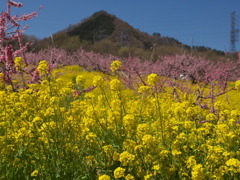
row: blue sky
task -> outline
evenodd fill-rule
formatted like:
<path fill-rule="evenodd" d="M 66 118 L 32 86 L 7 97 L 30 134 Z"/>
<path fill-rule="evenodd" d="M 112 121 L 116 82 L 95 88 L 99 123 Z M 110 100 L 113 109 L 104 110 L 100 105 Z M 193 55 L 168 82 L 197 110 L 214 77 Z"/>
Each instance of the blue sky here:
<path fill-rule="evenodd" d="M 230 42 L 230 28 L 231 12 L 236 11 L 238 25 L 235 27 L 240 29 L 240 0 L 146 0 L 84 0 L 67 0 L 63 1 L 45 0 L 19 0 L 16 2 L 22 2 L 24 6 L 21 8 L 13 8 L 12 15 L 16 14 L 29 13 L 38 9 L 39 6 L 43 5 L 45 7 L 39 11 L 39 17 L 33 19 L 26 22 L 29 26 L 26 32 L 26 34 L 34 35 L 39 38 L 49 37 L 51 35 L 67 27 L 71 24 L 77 24 L 83 19 L 90 16 L 97 11 L 104 10 L 112 14 L 125 21 L 135 28 L 147 33 L 150 34 L 157 32 L 164 36 L 172 37 L 187 45 L 191 45 L 204 46 L 224 51 L 229 50 Z M 2 11 L 6 9 L 6 1 L 1 1 L 0 6 Z M 240 42 L 236 42 L 236 49 L 240 51 Z"/>

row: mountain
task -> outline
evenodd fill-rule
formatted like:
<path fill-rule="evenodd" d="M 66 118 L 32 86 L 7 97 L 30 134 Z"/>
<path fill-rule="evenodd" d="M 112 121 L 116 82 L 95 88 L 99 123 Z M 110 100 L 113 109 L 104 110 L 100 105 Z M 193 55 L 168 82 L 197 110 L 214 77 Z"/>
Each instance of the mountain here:
<path fill-rule="evenodd" d="M 70 52 L 74 52 L 81 47 L 88 51 L 93 51 L 98 52 L 104 54 L 106 53 L 124 57 L 128 56 L 130 54 L 134 56 L 138 56 L 145 59 L 156 59 L 158 56 L 180 54 L 183 53 L 208 54 L 212 56 L 220 56 L 224 54 L 223 52 L 210 49 L 202 46 L 191 49 L 191 47 L 183 44 L 177 40 L 173 38 L 161 36 L 161 34 L 156 32 L 151 35 L 136 29 L 114 15 L 110 14 L 105 11 L 100 11 L 95 13 L 91 16 L 82 20 L 83 21 L 75 25 L 71 25 L 67 28 L 56 33 L 50 37 L 41 40 L 35 44 L 34 50 L 37 51 L 52 46 L 65 49 Z"/>
<path fill-rule="evenodd" d="M 158 36 L 151 36 L 136 29 L 135 29 L 127 23 L 121 20 L 115 16 L 108 13 L 104 11 L 100 11 L 95 13 L 90 17 L 86 19 L 72 30 L 68 31 L 69 36 L 79 36 L 81 41 L 85 40 L 93 42 L 101 40 L 105 38 L 109 39 L 113 42 L 117 43 L 122 46 L 126 45 L 135 47 L 144 48 L 148 48 L 152 47 L 153 43 L 162 44 L 168 44 L 170 41 L 172 45 L 179 45 L 181 44 L 172 38 L 165 38 Z"/>

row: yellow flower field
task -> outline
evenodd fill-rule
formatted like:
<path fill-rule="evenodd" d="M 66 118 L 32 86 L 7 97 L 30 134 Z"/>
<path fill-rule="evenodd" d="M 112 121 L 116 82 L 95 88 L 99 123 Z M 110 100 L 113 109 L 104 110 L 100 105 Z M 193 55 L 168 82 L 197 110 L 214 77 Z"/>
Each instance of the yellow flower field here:
<path fill-rule="evenodd" d="M 51 78 L 47 73 L 47 78 L 40 84 L 31 84 L 28 89 L 21 89 L 17 92 L 13 92 L 10 88 L 2 89 L 0 95 L 0 179 L 64 179 L 111 180 L 109 179 L 144 180 L 191 179 L 195 180 L 216 179 L 240 179 L 240 145 L 239 136 L 240 110 L 239 81 L 236 85 L 236 89 L 218 97 L 215 102 L 215 113 L 210 113 L 209 109 L 200 108 L 196 103 L 196 97 L 192 94 L 187 94 L 178 90 L 178 99 L 173 92 L 172 87 L 167 87 L 163 90 L 157 91 L 157 84 L 159 77 L 153 73 L 146 77 L 149 85 L 141 85 L 137 91 L 126 88 L 117 75 L 108 75 L 96 72 L 87 72 L 76 66 L 53 70 Z M 47 67 L 46 62 L 41 62 L 39 68 L 41 74 L 46 73 Z M 121 64 L 115 62 L 112 71 L 117 71 Z M 197 89 L 199 85 L 191 85 Z M 93 86 L 90 90 L 83 90 Z M 211 100 L 206 98 L 206 103 Z M 77 89 L 80 93 L 76 94 Z"/>

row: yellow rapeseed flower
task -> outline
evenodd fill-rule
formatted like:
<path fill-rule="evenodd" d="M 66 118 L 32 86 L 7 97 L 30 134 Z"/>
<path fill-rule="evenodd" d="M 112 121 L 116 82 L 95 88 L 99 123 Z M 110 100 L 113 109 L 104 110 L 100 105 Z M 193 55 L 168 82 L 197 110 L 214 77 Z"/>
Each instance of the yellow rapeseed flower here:
<path fill-rule="evenodd" d="M 112 72 L 114 72 L 118 70 L 122 65 L 122 62 L 121 62 L 117 60 L 116 60 L 111 63 L 111 67 L 110 68 Z"/>
<path fill-rule="evenodd" d="M 148 146 L 146 147 L 150 147 L 155 144 L 156 144 L 156 138 L 149 134 L 145 134 L 147 135 L 144 135 L 142 139 L 143 143 L 143 145 Z"/>
<path fill-rule="evenodd" d="M 235 172 L 235 173 L 239 173 L 240 171 L 240 161 L 238 159 L 232 158 L 230 159 L 226 162 L 226 165 L 231 168 L 229 169 Z"/>
<path fill-rule="evenodd" d="M 144 180 L 151 180 L 153 175 L 154 174 L 149 173 L 151 174 L 148 174 L 144 176 Z"/>
<path fill-rule="evenodd" d="M 102 86 L 102 85 L 104 81 L 102 76 L 98 75 L 96 76 L 94 76 L 93 79 L 93 85 L 96 86 Z"/>
<path fill-rule="evenodd" d="M 196 163 L 195 156 L 190 156 L 187 160 L 186 164 L 187 162 L 187 168 L 190 168 L 196 165 Z"/>
<path fill-rule="evenodd" d="M 113 160 L 118 161 L 119 161 L 119 153 L 115 151 L 114 150 L 113 156 Z"/>
<path fill-rule="evenodd" d="M 114 172 L 114 178 L 120 178 L 124 177 L 125 169 L 120 167 L 119 167 L 115 169 Z"/>
<path fill-rule="evenodd" d="M 24 59 L 23 61 L 22 57 L 16 57 L 14 61 L 16 69 L 16 70 L 20 70 L 18 69 L 23 68 L 24 64 Z"/>
<path fill-rule="evenodd" d="M 217 101 L 214 103 L 214 107 L 219 110 L 223 108 L 223 103 L 221 101 Z"/>
<path fill-rule="evenodd" d="M 192 167 L 192 179 L 195 180 L 204 180 L 205 179 L 205 175 L 203 170 L 205 169 L 202 167 L 202 164 L 198 164 Z"/>
<path fill-rule="evenodd" d="M 4 81 L 4 74 L 2 73 L 0 73 L 0 83 L 3 83 Z"/>
<path fill-rule="evenodd" d="M 78 84 L 86 82 L 85 81 L 85 79 L 83 75 L 78 75 L 76 78 L 76 83 Z"/>
<path fill-rule="evenodd" d="M 111 180 L 110 176 L 106 175 L 103 175 L 99 176 L 98 180 Z"/>
<path fill-rule="evenodd" d="M 140 86 L 138 89 L 138 93 L 144 93 L 142 94 L 146 93 L 149 93 L 150 91 L 150 87 L 148 86 Z"/>
<path fill-rule="evenodd" d="M 121 88 L 121 83 L 119 79 L 114 79 L 110 81 L 110 89 L 115 90 L 120 90 Z"/>
<path fill-rule="evenodd" d="M 89 140 L 94 139 L 98 136 L 94 133 L 92 132 L 89 132 L 87 136 L 86 134 L 86 139 Z"/>
<path fill-rule="evenodd" d="M 129 130 L 133 128 L 137 125 L 134 115 L 130 114 L 127 114 L 127 115 L 123 117 L 123 124 L 126 129 Z"/>
<path fill-rule="evenodd" d="M 127 151 L 124 151 L 124 152 L 120 154 L 120 156 L 119 161 L 123 164 L 121 165 L 126 166 L 131 163 L 132 163 L 133 160 L 134 162 L 135 157 L 136 156 L 132 154 Z"/>
<path fill-rule="evenodd" d="M 238 90 L 240 90 L 240 80 L 239 80 L 235 82 L 235 88 Z"/>
<path fill-rule="evenodd" d="M 162 165 L 161 165 L 157 164 L 159 165 L 155 165 L 151 168 L 154 170 L 154 175 L 157 175 L 155 174 L 160 173 L 160 168 L 161 170 Z"/>
<path fill-rule="evenodd" d="M 148 76 L 148 81 L 147 81 L 149 85 L 154 86 L 155 86 L 155 85 L 158 80 L 158 75 L 153 73 L 149 75 Z"/>
<path fill-rule="evenodd" d="M 223 166 L 221 166 L 218 168 L 214 170 L 214 176 L 213 174 L 214 179 L 224 179 L 222 178 L 224 174 L 224 173 L 228 171 L 228 168 L 227 167 L 222 165 Z"/>
<path fill-rule="evenodd" d="M 39 171 L 38 170 L 34 170 L 31 174 L 31 176 L 38 176 Z"/>
<path fill-rule="evenodd" d="M 103 148 L 104 152 L 108 155 L 109 154 L 113 151 L 113 149 L 112 145 L 107 145 L 103 146 Z"/>
<path fill-rule="evenodd" d="M 3 79 L 4 75 L 3 73 L 0 73 L 0 79 Z"/>
<path fill-rule="evenodd" d="M 144 123 L 146 124 L 139 124 L 137 128 L 137 133 L 140 135 L 148 134 L 149 132 L 149 128 L 148 124 Z"/>
<path fill-rule="evenodd" d="M 216 120 L 216 118 L 217 118 L 215 114 L 211 113 L 210 113 L 206 116 L 206 120 L 210 120 L 211 121 Z"/>
<path fill-rule="evenodd" d="M 126 180 L 135 180 L 134 176 L 130 174 L 127 174 L 125 177 Z"/>
<path fill-rule="evenodd" d="M 43 122 L 42 118 L 41 118 L 37 116 L 35 118 L 34 116 L 33 123 L 39 124 Z"/>
<path fill-rule="evenodd" d="M 48 68 L 48 64 L 46 60 L 42 60 L 44 61 L 40 61 L 38 66 L 37 69 L 38 70 L 40 75 L 47 74 Z"/>

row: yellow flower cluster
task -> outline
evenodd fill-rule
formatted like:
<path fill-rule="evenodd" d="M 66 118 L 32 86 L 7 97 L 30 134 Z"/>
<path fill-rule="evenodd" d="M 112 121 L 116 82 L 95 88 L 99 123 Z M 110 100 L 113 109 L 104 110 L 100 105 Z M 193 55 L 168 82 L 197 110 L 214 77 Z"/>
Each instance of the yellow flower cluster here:
<path fill-rule="evenodd" d="M 4 179 L 30 179 L 34 178 L 45 179 L 97 179 L 101 180 L 120 179 L 132 180 L 139 179 L 238 179 L 240 171 L 240 160 L 239 139 L 240 133 L 239 124 L 240 109 L 239 105 L 240 97 L 237 90 L 228 94 L 228 103 L 221 97 L 217 98 L 215 104 L 216 112 L 210 113 L 209 109 L 200 108 L 197 104 L 193 95 L 186 96 L 179 90 L 179 100 L 173 95 L 171 87 L 166 87 L 164 91 L 154 92 L 150 86 L 157 86 L 158 76 L 154 74 L 148 75 L 148 86 L 143 86 L 138 89 L 139 93 L 125 88 L 117 77 L 105 77 L 101 74 L 76 70 L 72 67 L 70 71 L 60 69 L 55 72 L 55 79 L 51 81 L 44 81 L 40 84 L 31 84 L 28 89 L 22 89 L 17 92 L 7 91 L 0 91 L 0 165 L 1 169 L 0 176 Z M 94 89 L 75 97 L 74 93 L 79 84 L 85 88 L 91 85 L 98 86 Z M 40 63 L 42 72 L 46 71 L 46 63 Z M 63 76 L 57 77 L 58 72 L 65 72 Z M 211 103 L 211 100 L 206 100 L 206 103 Z M 103 79 L 113 79 L 108 81 Z"/>
<path fill-rule="evenodd" d="M 238 91 L 239 89 L 240 91 L 240 80 L 238 80 L 237 82 L 236 80 L 235 87 Z"/>
<path fill-rule="evenodd" d="M 121 165 L 126 166 L 130 164 L 134 161 L 135 157 L 134 155 L 126 151 L 124 151 L 124 152 L 120 154 L 119 161 L 123 164 Z"/>
<path fill-rule="evenodd" d="M 4 74 L 2 73 L 0 73 L 0 82 L 3 82 Z"/>
<path fill-rule="evenodd" d="M 2 73 L 0 73 L 0 90 L 4 88 L 5 84 L 4 81 L 4 74 Z"/>
<path fill-rule="evenodd" d="M 17 72 L 18 71 L 23 68 L 24 64 L 24 59 L 23 61 L 22 57 L 16 57 L 14 61 L 16 68 Z"/>
<path fill-rule="evenodd" d="M 158 80 L 158 78 L 159 78 L 157 74 L 151 73 L 153 74 L 148 75 L 148 83 L 150 86 L 154 86 Z"/>
<path fill-rule="evenodd" d="M 104 82 L 103 77 L 100 75 L 98 75 L 94 77 L 93 80 L 93 85 L 96 86 L 102 86 Z"/>
<path fill-rule="evenodd" d="M 76 78 L 76 83 L 78 84 L 86 82 L 85 81 L 84 76 L 82 75 L 78 75 Z"/>
<path fill-rule="evenodd" d="M 40 75 L 47 74 L 48 69 L 48 65 L 47 61 L 43 60 L 41 61 L 40 61 L 38 66 L 37 69 L 38 70 Z"/>
<path fill-rule="evenodd" d="M 38 170 L 34 170 L 31 174 L 31 176 L 38 176 Z"/>
<path fill-rule="evenodd" d="M 116 60 L 111 63 L 111 67 L 110 68 L 112 72 L 114 72 L 118 70 L 120 70 L 118 69 L 122 67 L 122 62 L 121 62 L 117 60 Z"/>
<path fill-rule="evenodd" d="M 120 80 L 118 79 L 113 79 L 112 81 L 111 79 L 110 85 L 110 89 L 113 90 L 120 90 L 122 85 L 121 84 Z"/>
<path fill-rule="evenodd" d="M 226 164 L 229 168 L 229 170 L 235 173 L 240 173 L 240 163 L 239 159 L 232 158 L 230 159 L 226 162 Z"/>
<path fill-rule="evenodd" d="M 148 86 L 141 86 L 138 88 L 138 92 L 143 94 L 147 93 L 145 94 L 149 94 L 150 90 L 150 87 Z"/>
<path fill-rule="evenodd" d="M 114 178 L 118 178 L 116 179 L 124 177 L 125 169 L 120 167 L 119 167 L 115 169 L 114 172 Z"/>
<path fill-rule="evenodd" d="M 97 179 L 100 180 L 111 180 L 110 176 L 106 175 L 102 175 Z"/>

